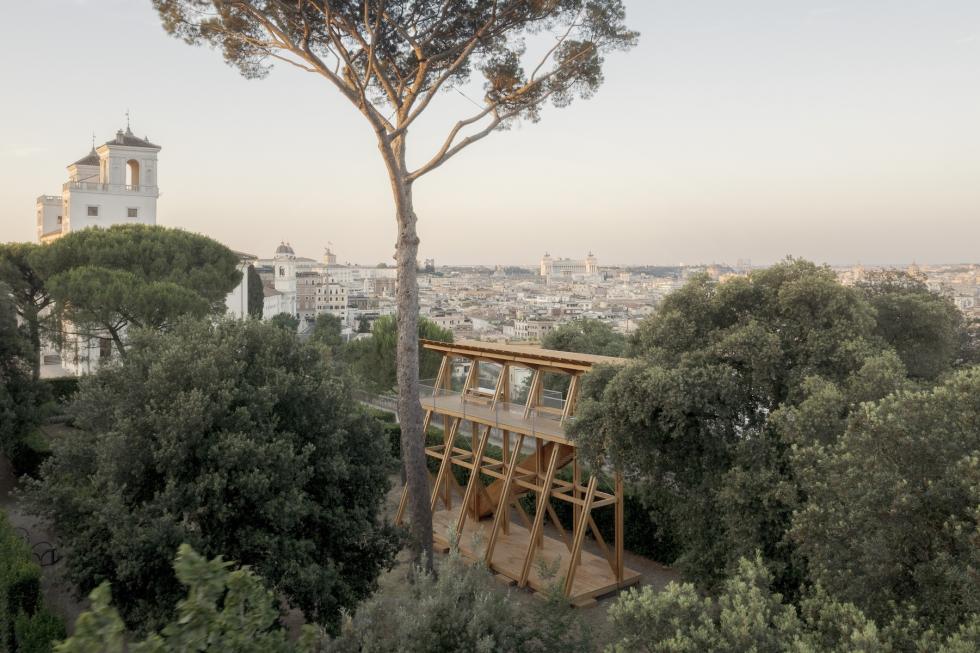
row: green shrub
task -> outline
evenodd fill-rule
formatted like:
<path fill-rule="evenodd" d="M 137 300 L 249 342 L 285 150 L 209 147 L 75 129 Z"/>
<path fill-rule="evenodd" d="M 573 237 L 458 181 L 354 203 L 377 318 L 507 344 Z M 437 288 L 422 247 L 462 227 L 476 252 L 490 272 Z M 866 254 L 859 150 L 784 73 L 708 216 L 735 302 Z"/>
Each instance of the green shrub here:
<path fill-rule="evenodd" d="M 12 528 L 4 513 L 0 513 L 0 650 L 12 653 L 51 651 L 51 641 L 64 637 L 64 629 L 59 620 L 46 611 L 42 604 L 40 589 L 41 569 L 33 560 L 28 545 Z"/>
<path fill-rule="evenodd" d="M 15 631 L 16 653 L 51 653 L 54 643 L 65 638 L 66 634 L 64 625 L 59 618 L 50 613 L 47 609 L 41 608 L 31 615 L 21 612 L 17 617 L 15 624 Z"/>
<path fill-rule="evenodd" d="M 51 396 L 54 400 L 60 403 L 66 403 L 70 401 L 78 390 L 79 380 L 77 377 L 62 377 L 58 378 L 49 378 L 42 381 L 48 388 Z"/>
<path fill-rule="evenodd" d="M 393 459 L 397 460 L 401 460 L 401 429 L 399 424 L 392 422 L 382 422 L 381 424 L 384 436 L 389 445 L 389 449 Z"/>
<path fill-rule="evenodd" d="M 9 458 L 16 474 L 20 476 L 25 475 L 36 477 L 41 464 L 51 456 L 50 446 L 39 430 L 33 430 L 30 434 L 10 446 Z"/>

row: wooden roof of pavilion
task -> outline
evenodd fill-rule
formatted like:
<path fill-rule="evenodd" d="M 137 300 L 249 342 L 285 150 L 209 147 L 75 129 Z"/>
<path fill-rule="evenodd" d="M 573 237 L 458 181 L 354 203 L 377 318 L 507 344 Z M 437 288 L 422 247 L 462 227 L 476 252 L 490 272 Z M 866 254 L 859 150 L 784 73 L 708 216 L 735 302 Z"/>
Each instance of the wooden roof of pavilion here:
<path fill-rule="evenodd" d="M 424 348 L 464 356 L 509 361 L 569 370 L 586 371 L 597 365 L 603 364 L 612 365 L 625 365 L 630 359 L 547 349 L 531 345 L 522 345 L 487 342 L 472 340 L 462 340 L 450 343 L 421 339 L 420 342 Z"/>

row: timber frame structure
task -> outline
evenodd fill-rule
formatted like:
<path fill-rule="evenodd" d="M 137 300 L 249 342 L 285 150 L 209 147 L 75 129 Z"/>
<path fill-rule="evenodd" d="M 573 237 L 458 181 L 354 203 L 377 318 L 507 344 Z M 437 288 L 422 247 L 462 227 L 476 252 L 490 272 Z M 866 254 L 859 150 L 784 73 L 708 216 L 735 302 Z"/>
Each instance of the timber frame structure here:
<path fill-rule="evenodd" d="M 425 412 L 423 434 L 439 415 L 443 420 L 443 442 L 425 448 L 427 457 L 438 461 L 438 472 L 430 482 L 435 545 L 448 549 L 450 531 L 457 533 L 460 553 L 473 560 L 482 560 L 505 581 L 543 592 L 557 582 L 572 605 L 590 605 L 597 597 L 638 582 L 640 574 L 623 566 L 623 481 L 616 473 L 611 492 L 598 489 L 599 477 L 593 473 L 584 478 L 575 442 L 565 436 L 565 427 L 574 416 L 581 376 L 597 364 L 624 365 L 624 359 L 543 349 L 538 347 L 469 341 L 450 343 L 421 340 L 422 348 L 444 354 L 436 379 L 422 390 L 421 403 Z M 607 543 L 595 521 L 595 510 L 613 510 L 614 541 Z M 553 504 L 570 504 L 571 532 L 561 523 Z M 533 496 L 535 511 L 530 517 L 518 501 L 524 494 Z M 590 529 L 601 556 L 584 549 L 583 544 Z M 568 387 L 564 393 L 545 391 L 546 376 L 553 381 Z M 403 489 L 395 523 L 402 522 L 407 502 L 407 489 Z M 456 480 L 452 466 L 470 471 L 465 487 Z M 552 522 L 560 540 L 544 533 L 546 517 Z M 556 477 L 558 470 L 571 466 L 571 481 Z M 512 380 L 520 371 L 531 380 L 516 387 Z M 469 422 L 469 449 L 458 446 Z M 488 454 L 489 441 L 502 452 L 499 458 Z M 465 370 L 465 378 L 452 376 L 453 370 Z"/>

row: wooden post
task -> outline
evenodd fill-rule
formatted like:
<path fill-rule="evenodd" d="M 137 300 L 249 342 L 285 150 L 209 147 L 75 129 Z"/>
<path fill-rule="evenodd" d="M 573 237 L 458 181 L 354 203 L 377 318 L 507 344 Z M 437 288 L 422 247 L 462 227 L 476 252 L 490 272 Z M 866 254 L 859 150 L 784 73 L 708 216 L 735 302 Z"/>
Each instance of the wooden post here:
<path fill-rule="evenodd" d="M 581 473 L 577 448 L 573 450 L 572 477 L 572 495 L 573 499 L 578 499 L 579 495 L 580 474 Z M 572 528 L 573 532 L 577 532 L 579 525 L 579 520 L 582 518 L 581 513 L 581 508 L 577 503 L 573 502 L 572 506 L 573 514 L 573 523 Z"/>
<path fill-rule="evenodd" d="M 535 484 L 542 484 L 542 459 L 544 452 L 541 439 L 535 438 Z M 537 543 L 540 544 L 542 540 L 540 538 Z"/>
<path fill-rule="evenodd" d="M 506 461 L 510 459 L 510 432 L 505 430 L 502 433 L 502 461 Z M 509 519 L 504 521 L 502 526 L 504 534 L 509 533 Z M 520 454 L 519 447 L 515 452 L 515 456 Z M 520 436 L 519 441 L 523 443 L 523 436 Z"/>
<path fill-rule="evenodd" d="M 622 583 L 624 578 L 624 487 L 621 473 L 617 472 L 615 476 L 615 493 L 616 497 L 615 510 L 615 553 L 616 567 L 615 571 L 617 583 Z"/>
<path fill-rule="evenodd" d="M 579 528 L 575 533 L 569 566 L 566 578 L 564 592 L 565 596 L 570 596 L 574 581 L 588 523 L 587 519 L 581 519 Z M 587 488 L 585 502 L 583 508 L 583 515 L 590 516 L 591 508 L 595 493 L 598 478 L 597 474 L 593 474 L 590 479 Z"/>
<path fill-rule="evenodd" d="M 524 438 L 524 434 L 518 434 L 517 444 L 510 458 L 498 501 L 497 509 L 494 515 L 494 519 L 485 555 L 485 562 L 489 567 L 491 565 L 494 546 L 499 532 L 502 526 L 506 534 L 506 524 L 509 520 L 509 512 L 511 485 L 521 451 Z"/>
<path fill-rule="evenodd" d="M 451 468 L 452 448 L 452 444 L 455 439 L 455 434 L 458 427 L 462 420 L 454 417 L 443 452 L 443 456 L 437 476 L 434 489 L 431 496 L 430 507 L 434 512 L 440 489 L 446 477 L 446 472 Z M 447 486 L 447 500 L 448 498 L 448 484 Z M 446 507 L 451 510 L 451 505 Z"/>
<path fill-rule="evenodd" d="M 509 403 L 510 399 L 510 388 L 509 373 L 510 367 L 509 363 L 504 363 L 501 373 L 499 398 L 505 403 Z M 510 432 L 506 430 L 502 430 L 502 461 L 508 461 L 510 445 Z M 504 534 L 509 533 L 509 516 L 502 524 Z M 505 510 L 509 515 L 509 501 L 505 506 Z M 519 444 L 517 452 L 519 454 L 520 446 Z M 523 442 L 523 435 L 520 441 Z"/>
<path fill-rule="evenodd" d="M 525 403 L 524 419 L 528 418 L 535 403 L 536 390 L 540 382 L 541 370 L 535 369 L 529 389 L 526 404 Z"/>
<path fill-rule="evenodd" d="M 490 408 L 494 409 L 503 392 L 508 367 L 505 362 L 501 367 L 500 374 L 499 373 Z"/>
<path fill-rule="evenodd" d="M 541 486 L 537 508 L 530 537 L 528 549 L 524 561 L 518 585 L 522 587 L 526 586 L 531 567 L 537 547 L 539 538 L 541 534 L 544 516 L 546 512 L 546 503 L 550 500 L 551 488 L 556 468 L 559 451 L 559 447 L 553 445 L 544 483 Z"/>
<path fill-rule="evenodd" d="M 481 483 L 480 478 L 480 470 L 482 466 L 483 453 L 490 434 L 491 426 L 486 426 L 477 446 L 473 453 L 473 468 L 469 477 L 460 511 L 456 523 L 456 532 L 461 538 L 467 514 L 471 508 L 477 484 Z"/>
<path fill-rule="evenodd" d="M 568 392 L 563 409 L 561 420 L 562 425 L 570 417 L 574 409 L 575 399 L 577 395 L 579 375 L 572 375 Z"/>

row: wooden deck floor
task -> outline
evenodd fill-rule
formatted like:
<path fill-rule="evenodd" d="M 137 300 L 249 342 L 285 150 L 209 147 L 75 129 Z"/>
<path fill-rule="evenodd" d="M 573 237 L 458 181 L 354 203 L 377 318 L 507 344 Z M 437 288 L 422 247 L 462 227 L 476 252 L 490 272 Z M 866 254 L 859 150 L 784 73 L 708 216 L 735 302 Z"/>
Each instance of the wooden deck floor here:
<path fill-rule="evenodd" d="M 639 581 L 641 574 L 628 568 L 624 570 L 624 581 L 618 584 L 607 560 L 583 549 L 570 599 L 572 603 L 585 604 L 589 599 L 602 596 L 618 589 L 632 585 Z M 537 591 L 545 591 L 554 583 L 563 581 L 568 569 L 570 553 L 563 541 L 544 535 L 543 546 L 537 547 L 535 561 L 529 575 L 528 586 Z M 502 532 L 498 535 L 491 567 L 494 571 L 515 581 L 519 579 L 530 538 L 528 530 L 518 523 L 512 522 L 506 535 Z M 482 560 L 492 525 L 492 520 L 478 521 L 469 516 L 459 539 L 460 553 L 473 560 Z M 451 511 L 443 509 L 433 513 L 433 528 L 435 541 L 444 547 L 448 546 L 448 533 L 451 525 L 455 524 L 459 509 L 458 501 Z M 539 566 L 543 561 L 550 567 L 554 565 L 556 560 L 561 560 L 555 578 L 542 578 L 539 572 Z"/>
<path fill-rule="evenodd" d="M 523 414 L 523 407 L 510 404 L 499 404 L 492 409 L 488 405 L 464 400 L 460 393 L 447 393 L 436 396 L 422 396 L 420 402 L 424 410 L 431 410 L 436 414 L 449 415 L 462 418 L 498 428 L 540 438 L 544 440 L 568 443 L 564 427 L 559 417 L 534 410 L 526 419 Z"/>

